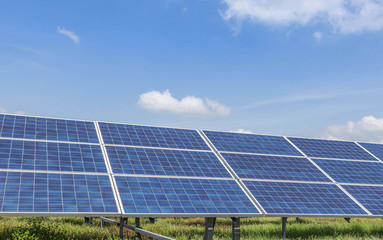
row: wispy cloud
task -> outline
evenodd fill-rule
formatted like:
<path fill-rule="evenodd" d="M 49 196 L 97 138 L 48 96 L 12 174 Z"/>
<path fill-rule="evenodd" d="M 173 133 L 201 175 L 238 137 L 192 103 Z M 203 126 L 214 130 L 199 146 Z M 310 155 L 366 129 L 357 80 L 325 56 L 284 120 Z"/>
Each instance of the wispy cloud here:
<path fill-rule="evenodd" d="M 8 111 L 6 109 L 2 108 L 0 108 L 0 113 L 8 113 Z M 26 114 L 22 111 L 16 111 L 12 114 Z"/>
<path fill-rule="evenodd" d="M 65 36 L 66 36 L 72 40 L 75 44 L 79 44 L 79 42 L 80 40 L 78 35 L 72 31 L 59 27 L 57 28 L 57 32 Z"/>
<path fill-rule="evenodd" d="M 207 116 L 229 116 L 231 108 L 222 104 L 217 101 L 206 98 L 200 98 L 193 96 L 186 96 L 181 99 L 177 99 L 172 96 L 169 90 L 165 90 L 164 92 L 154 91 L 147 92 L 140 95 L 137 104 L 141 107 L 148 110 L 156 112 L 168 112 L 179 115 L 188 116 L 194 115 Z"/>
<path fill-rule="evenodd" d="M 239 29 L 242 22 L 247 21 L 268 25 L 295 26 L 297 25 L 304 26 L 311 24 L 327 24 L 332 28 L 334 32 L 345 34 L 367 31 L 378 31 L 383 29 L 383 2 L 375 0 L 280 0 L 221 0 L 226 5 L 226 9 L 221 14 L 224 19 L 228 21 L 235 21 Z"/>
<path fill-rule="evenodd" d="M 314 32 L 313 35 L 314 39 L 319 40 L 321 40 L 323 37 L 323 33 L 321 32 Z"/>
<path fill-rule="evenodd" d="M 243 129 L 238 129 L 236 130 L 231 130 L 231 132 L 244 133 L 254 133 L 252 131 Z"/>

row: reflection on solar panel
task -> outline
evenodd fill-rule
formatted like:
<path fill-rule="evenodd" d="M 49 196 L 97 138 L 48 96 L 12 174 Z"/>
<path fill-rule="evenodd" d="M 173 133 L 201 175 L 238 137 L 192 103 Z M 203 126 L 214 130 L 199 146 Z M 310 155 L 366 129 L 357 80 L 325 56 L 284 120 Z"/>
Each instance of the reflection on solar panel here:
<path fill-rule="evenodd" d="M 82 144 L 74 144 L 50 142 L 42 142 L 17 140 L 0 139 L 0 168 L 5 169 L 41 170 L 59 171 L 95 172 L 107 172 L 105 163 L 100 146 L 96 145 Z"/>
<path fill-rule="evenodd" d="M 217 149 L 219 151 L 221 151 L 251 153 L 272 154 L 281 155 L 302 156 L 289 142 L 282 137 L 276 136 L 257 135 L 253 134 L 233 133 L 212 131 L 208 131 L 204 130 L 205 135 L 209 138 L 212 143 Z"/>
<path fill-rule="evenodd" d="M 280 180 L 311 181 L 329 182 L 331 181 L 306 158 L 273 156 L 257 155 L 242 154 L 222 153 L 222 155 L 236 173 L 241 178 L 269 179 Z"/>
<path fill-rule="evenodd" d="M 343 189 L 344 188 L 358 201 L 369 211 L 374 215 L 383 215 L 383 187 L 381 186 L 367 186 L 347 185 L 342 185 Z"/>
<path fill-rule="evenodd" d="M 374 157 L 367 152 L 356 144 L 352 142 L 325 140 L 314 139 L 296 138 L 289 137 L 290 140 L 301 150 L 309 157 L 325 158 L 348 159 L 363 160 L 367 160 L 378 161 Z"/>
<path fill-rule="evenodd" d="M 195 150 L 211 150 L 204 141 L 196 130 L 179 129 L 171 128 L 155 127 L 134 125 L 106 123 L 99 123 L 100 128 L 105 144 L 127 145 L 134 146 L 161 147 L 166 148 L 192 149 Z"/>
<path fill-rule="evenodd" d="M 67 120 L 44 118 L 31 117 L 8 115 L 0 114 L 0 137 L 47 140 L 76 142 L 99 143 L 97 133 L 93 122 Z"/>
<path fill-rule="evenodd" d="M 327 173 L 337 182 L 342 183 L 351 183 L 374 184 L 383 184 L 383 164 L 379 162 L 368 162 L 350 161 L 332 160 L 314 159 L 315 162 Z"/>
<path fill-rule="evenodd" d="M 29 212 L 42 213 L 113 213 L 118 214 L 117 208 L 108 176 L 44 173 L 20 172 L 0 172 L 0 208 L 2 213 L 25 213 Z"/>
<path fill-rule="evenodd" d="M 250 201 L 234 180 L 218 180 L 198 179 L 156 178 L 116 176 L 116 181 L 123 205 L 124 210 L 126 214 L 184 214 L 203 214 L 259 214 L 259 212 Z"/>
<path fill-rule="evenodd" d="M 375 156 L 381 160 L 383 160 L 383 144 L 379 144 L 365 143 L 359 143 L 359 144 Z"/>
<path fill-rule="evenodd" d="M 187 151 L 155 149 L 144 148 L 124 147 L 106 146 L 107 151 L 112 168 L 113 173 L 130 174 L 161 175 L 203 177 L 224 177 L 231 178 L 231 176 L 217 158 L 214 153 L 210 152 Z"/>
<path fill-rule="evenodd" d="M 243 181 L 244 183 L 268 214 L 310 214 L 319 215 L 326 214 L 335 215 L 342 214 L 351 215 L 368 214 L 354 202 L 342 191 L 335 185 L 331 184 L 292 183 L 274 182 Z"/>

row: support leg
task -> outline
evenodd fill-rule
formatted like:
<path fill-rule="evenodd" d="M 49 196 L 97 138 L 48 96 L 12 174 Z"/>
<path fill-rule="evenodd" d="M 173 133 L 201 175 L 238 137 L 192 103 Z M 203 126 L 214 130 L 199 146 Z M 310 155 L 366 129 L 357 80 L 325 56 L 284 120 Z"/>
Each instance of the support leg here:
<path fill-rule="evenodd" d="M 286 229 L 287 217 L 282 217 L 282 239 L 286 239 Z"/>
<path fill-rule="evenodd" d="M 238 217 L 232 217 L 232 240 L 240 240 L 240 218 Z"/>
<path fill-rule="evenodd" d="M 296 222 L 298 225 L 299 221 L 299 217 L 296 217 Z"/>
<path fill-rule="evenodd" d="M 140 219 L 139 218 L 135 218 L 135 226 L 136 228 L 140 228 Z M 136 233 L 135 238 L 137 239 L 141 239 L 141 234 L 137 232 Z"/>
<path fill-rule="evenodd" d="M 216 220 L 216 217 L 206 217 L 205 220 L 205 233 L 203 239 L 204 240 L 212 240 L 213 238 L 213 233 Z"/>
<path fill-rule="evenodd" d="M 149 218 L 150 224 L 154 224 L 155 222 L 155 218 Z"/>
<path fill-rule="evenodd" d="M 100 227 L 103 228 L 103 220 L 101 218 L 100 223 Z"/>
<path fill-rule="evenodd" d="M 120 225 L 119 223 L 120 231 L 120 239 L 123 239 L 123 235 L 124 225 L 123 226 L 124 222 L 124 221 L 122 217 L 120 219 Z"/>
<path fill-rule="evenodd" d="M 86 224 L 90 224 L 90 218 L 88 217 L 84 217 L 85 223 Z"/>
<path fill-rule="evenodd" d="M 343 218 L 349 223 L 350 223 L 351 218 Z"/>

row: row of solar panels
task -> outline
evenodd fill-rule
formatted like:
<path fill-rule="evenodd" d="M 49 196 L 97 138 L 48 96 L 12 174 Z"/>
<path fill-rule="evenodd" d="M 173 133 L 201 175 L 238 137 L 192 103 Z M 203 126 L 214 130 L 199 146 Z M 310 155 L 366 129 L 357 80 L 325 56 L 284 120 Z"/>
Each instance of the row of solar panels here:
<path fill-rule="evenodd" d="M 137 216 L 254 216 L 259 215 L 294 216 L 362 216 L 379 217 L 383 215 L 383 145 L 375 144 L 262 135 L 207 131 L 97 122 L 31 117 L 16 115 L 0 114 L 0 215 L 70 215 Z"/>

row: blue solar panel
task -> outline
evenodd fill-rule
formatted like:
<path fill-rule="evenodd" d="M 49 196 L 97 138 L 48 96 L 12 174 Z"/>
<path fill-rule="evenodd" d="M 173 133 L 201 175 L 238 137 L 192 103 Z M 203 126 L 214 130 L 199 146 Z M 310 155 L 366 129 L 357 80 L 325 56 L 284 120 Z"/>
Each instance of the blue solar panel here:
<path fill-rule="evenodd" d="M 167 148 L 191 149 L 196 150 L 211 150 L 196 130 L 178 129 L 173 128 L 155 127 L 134 125 L 106 123 L 99 123 L 100 128 L 103 138 L 105 144 L 127 145 L 134 146 L 162 147 Z"/>
<path fill-rule="evenodd" d="M 309 181 L 332 182 L 306 158 L 272 156 L 258 155 L 242 154 L 222 153 L 222 155 L 239 177 L 242 178 L 268 179 L 281 180 Z"/>
<path fill-rule="evenodd" d="M 259 214 L 259 212 L 234 180 L 218 180 L 196 179 L 158 178 L 134 177 L 116 176 L 116 181 L 123 205 L 124 210 L 126 214 L 186 214 Z"/>
<path fill-rule="evenodd" d="M 209 131 L 204 130 L 204 132 L 218 151 L 240 152 L 247 153 L 274 154 L 279 155 L 302 156 L 287 140 L 282 137 L 278 136 L 271 136 L 250 134 Z"/>
<path fill-rule="evenodd" d="M 314 159 L 315 163 L 316 163 L 337 182 L 342 183 L 351 183 L 374 184 L 383 184 L 383 164 L 379 162 L 370 162 L 350 161 L 332 160 Z"/>
<path fill-rule="evenodd" d="M 347 185 L 342 185 L 343 188 L 348 192 L 359 202 L 369 211 L 374 215 L 383 215 L 383 187 L 381 186 L 367 186 Z"/>
<path fill-rule="evenodd" d="M 311 214 L 318 215 L 327 214 L 336 215 L 341 214 L 350 215 L 367 214 L 341 190 L 336 185 L 330 184 L 292 183 L 272 182 L 243 181 L 244 183 L 268 214 Z"/>
<path fill-rule="evenodd" d="M 290 140 L 302 151 L 309 157 L 326 158 L 346 159 L 363 160 L 373 160 L 377 161 L 376 159 L 363 149 L 353 142 L 338 141 L 330 140 L 309 139 L 301 138 L 293 138 L 289 137 Z"/>
<path fill-rule="evenodd" d="M 0 211 L 4 213 L 24 213 L 28 212 L 41 213 L 118 213 L 118 211 L 110 183 L 109 177 L 104 175 L 99 176 L 95 175 L 60 174 L 46 173 L 18 172 L 0 172 Z"/>
<path fill-rule="evenodd" d="M 43 118 L 20 116 L 8 115 L 0 114 L 0 137 L 32 139 L 62 141 L 76 142 L 95 143 L 99 143 L 96 130 L 93 122 L 80 121 Z"/>
<path fill-rule="evenodd" d="M 224 177 L 231 178 L 231 176 L 213 152 L 185 151 L 142 148 L 106 146 L 109 159 L 112 167 L 113 173 L 128 174 L 161 175 L 181 176 L 204 177 Z"/>
<path fill-rule="evenodd" d="M 360 145 L 370 152 L 375 156 L 381 160 L 383 160 L 383 144 L 379 144 L 365 143 L 359 143 Z"/>
<path fill-rule="evenodd" d="M 56 171 L 60 171 L 95 172 L 107 172 L 105 163 L 101 149 L 99 145 L 81 144 L 74 144 L 50 142 L 16 140 L 0 139 L 0 168 L 5 169 L 41 170 Z"/>

